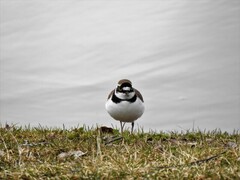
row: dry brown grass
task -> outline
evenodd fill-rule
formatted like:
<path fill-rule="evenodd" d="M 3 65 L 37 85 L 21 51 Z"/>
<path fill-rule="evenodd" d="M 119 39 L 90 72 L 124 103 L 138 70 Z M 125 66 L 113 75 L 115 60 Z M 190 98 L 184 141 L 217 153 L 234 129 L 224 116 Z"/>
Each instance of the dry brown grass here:
<path fill-rule="evenodd" d="M 106 145 L 102 139 L 103 138 L 114 136 L 111 134 L 100 134 L 98 130 L 90 129 L 84 127 L 67 130 L 58 129 L 36 128 L 6 127 L 0 127 L 0 179 L 162 179 L 240 179 L 240 150 L 239 145 L 240 137 L 238 133 L 229 134 L 218 131 L 208 132 L 192 132 L 178 133 L 174 132 L 168 133 L 143 133 L 140 131 L 132 135 L 125 131 L 123 140 L 118 140 Z M 87 153 L 84 155 L 74 156 L 74 152 L 82 152 Z M 114 135 L 120 136 L 118 130 L 114 130 Z M 69 156 L 64 156 L 67 152 L 71 152 Z"/>

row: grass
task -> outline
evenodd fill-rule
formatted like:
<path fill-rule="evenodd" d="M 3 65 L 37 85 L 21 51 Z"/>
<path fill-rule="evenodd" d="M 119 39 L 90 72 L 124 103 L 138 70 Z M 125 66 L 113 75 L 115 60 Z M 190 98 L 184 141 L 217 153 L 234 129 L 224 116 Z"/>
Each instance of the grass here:
<path fill-rule="evenodd" d="M 119 139 L 111 143 L 107 143 L 104 139 L 111 139 L 115 134 L 118 138 L 120 135 L 118 130 L 113 130 L 112 134 L 108 134 L 92 128 L 81 127 L 68 130 L 64 129 L 50 129 L 41 127 L 37 128 L 9 126 L 3 127 L 0 126 L 0 179 L 209 179 L 240 179 L 240 137 L 238 131 L 231 134 L 219 131 L 205 132 L 198 131 L 159 133 L 152 132 L 144 133 L 140 130 L 131 135 L 128 131 L 124 131 L 123 140 Z"/>

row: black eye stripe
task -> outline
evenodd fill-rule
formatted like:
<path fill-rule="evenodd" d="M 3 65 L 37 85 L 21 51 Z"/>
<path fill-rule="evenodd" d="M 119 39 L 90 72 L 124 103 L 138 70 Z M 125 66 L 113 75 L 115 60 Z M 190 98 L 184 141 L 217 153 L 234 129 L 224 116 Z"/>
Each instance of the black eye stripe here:
<path fill-rule="evenodd" d="M 132 85 L 128 83 L 125 83 L 121 84 L 120 88 L 121 86 L 121 88 L 125 87 L 129 87 L 132 88 Z"/>

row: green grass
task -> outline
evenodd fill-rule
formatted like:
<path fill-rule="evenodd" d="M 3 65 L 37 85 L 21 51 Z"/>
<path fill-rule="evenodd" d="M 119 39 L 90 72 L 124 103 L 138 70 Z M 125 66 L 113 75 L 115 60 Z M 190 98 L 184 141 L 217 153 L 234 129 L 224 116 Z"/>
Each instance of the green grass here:
<path fill-rule="evenodd" d="M 8 126 L 4 127 L 0 127 L 0 179 L 162 179 L 240 179 L 240 137 L 238 132 L 230 134 L 217 131 L 207 132 L 193 131 L 185 132 L 153 133 L 155 132 L 144 133 L 140 130 L 132 135 L 127 131 L 124 132 L 124 138 L 105 145 L 103 138 L 113 136 L 113 134 L 104 134 L 97 130 L 92 128 L 81 127 L 69 130 L 63 129 L 33 128 L 11 127 Z M 67 156 L 59 157 L 64 153 L 74 152 L 81 151 L 87 154 L 77 157 L 71 154 Z M 114 135 L 120 136 L 118 130 L 113 130 Z"/>

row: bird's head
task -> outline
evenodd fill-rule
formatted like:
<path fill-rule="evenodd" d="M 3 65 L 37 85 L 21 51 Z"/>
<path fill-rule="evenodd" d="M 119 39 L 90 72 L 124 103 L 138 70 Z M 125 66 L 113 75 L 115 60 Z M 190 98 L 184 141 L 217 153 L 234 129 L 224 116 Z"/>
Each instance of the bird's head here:
<path fill-rule="evenodd" d="M 121 95 L 126 97 L 123 97 L 128 99 L 129 96 L 131 98 L 134 94 L 134 89 L 133 89 L 131 81 L 127 79 L 123 79 L 119 81 L 116 89 L 116 93 L 123 94 Z"/>

